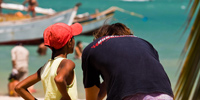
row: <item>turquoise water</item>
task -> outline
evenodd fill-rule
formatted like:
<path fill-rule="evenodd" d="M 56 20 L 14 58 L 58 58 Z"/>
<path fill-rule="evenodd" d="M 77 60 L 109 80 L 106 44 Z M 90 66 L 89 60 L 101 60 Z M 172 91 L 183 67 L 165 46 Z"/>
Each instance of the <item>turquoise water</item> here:
<path fill-rule="evenodd" d="M 124 13 L 116 11 L 114 18 L 115 18 L 112 23 L 119 22 L 123 23 L 129 27 L 133 31 L 136 36 L 143 38 L 147 40 L 154 45 L 154 46 L 158 51 L 160 58 L 160 60 L 164 67 L 171 81 L 173 89 L 177 79 L 179 71 L 177 71 L 179 64 L 179 60 L 180 54 L 189 33 L 189 29 L 182 37 L 182 31 L 181 27 L 187 19 L 187 11 L 183 8 L 187 7 L 187 5 L 189 0 L 155 0 L 151 2 L 126 2 L 118 0 L 58 0 L 60 1 L 52 0 L 48 0 L 48 2 L 44 0 L 39 0 L 39 6 L 46 8 L 52 8 L 57 11 L 61 11 L 73 7 L 76 3 L 81 1 L 82 5 L 79 9 L 77 13 L 83 13 L 85 12 L 94 13 L 96 8 L 97 8 L 101 11 L 106 9 L 112 6 L 117 6 L 126 10 L 141 14 L 147 17 L 149 21 L 144 21 L 140 18 Z M 7 79 L 12 67 L 11 64 L 10 50 L 15 46 L 0 46 L 0 94 L 7 94 Z M 30 54 L 29 64 L 29 68 L 30 74 L 32 74 L 49 59 L 51 55 L 51 51 L 49 49 L 46 56 L 39 56 L 36 52 L 38 46 L 32 46 L 26 45 L 25 47 L 29 50 Z M 82 83 L 82 78 L 81 61 L 73 59 L 74 54 L 69 54 L 68 58 L 73 60 L 76 65 L 76 71 L 78 83 L 79 98 L 85 98 L 84 93 L 84 89 Z M 88 45 L 92 41 L 93 37 L 91 36 L 76 36 L 75 39 L 76 41 L 80 40 L 84 42 L 84 47 Z M 41 83 L 39 83 L 34 86 L 39 91 L 33 95 L 39 97 L 43 97 L 43 92 Z M 11 10 L 3 10 L 4 13 L 13 13 L 17 11 Z M 22 0 L 14 0 L 19 3 L 24 1 Z"/>

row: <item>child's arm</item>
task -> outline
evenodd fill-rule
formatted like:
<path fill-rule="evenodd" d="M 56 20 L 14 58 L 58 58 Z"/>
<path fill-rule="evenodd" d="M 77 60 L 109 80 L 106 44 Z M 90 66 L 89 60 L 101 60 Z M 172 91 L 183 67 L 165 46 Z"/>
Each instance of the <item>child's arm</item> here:
<path fill-rule="evenodd" d="M 40 77 L 40 71 L 42 67 L 36 72 L 36 73 L 28 77 L 21 82 L 15 87 L 15 91 L 22 97 L 26 100 L 35 100 L 35 99 L 27 89 L 29 87 L 41 80 Z"/>
<path fill-rule="evenodd" d="M 57 75 L 54 79 L 58 89 L 62 95 L 62 96 L 61 100 L 71 100 L 71 99 L 68 93 L 66 88 L 67 84 L 66 78 L 67 79 L 70 75 L 70 74 L 73 70 L 75 67 L 75 66 L 74 62 L 70 60 L 65 59 L 60 63 L 59 68 L 60 68 L 62 69 L 58 70 Z"/>

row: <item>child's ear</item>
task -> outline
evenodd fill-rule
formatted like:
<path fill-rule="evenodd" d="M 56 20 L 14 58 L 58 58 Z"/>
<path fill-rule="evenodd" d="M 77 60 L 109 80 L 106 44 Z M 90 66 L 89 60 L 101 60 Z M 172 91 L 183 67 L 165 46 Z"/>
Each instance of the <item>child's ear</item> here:
<path fill-rule="evenodd" d="M 67 47 L 72 47 L 72 43 L 71 39 L 70 39 L 67 44 L 69 46 Z"/>

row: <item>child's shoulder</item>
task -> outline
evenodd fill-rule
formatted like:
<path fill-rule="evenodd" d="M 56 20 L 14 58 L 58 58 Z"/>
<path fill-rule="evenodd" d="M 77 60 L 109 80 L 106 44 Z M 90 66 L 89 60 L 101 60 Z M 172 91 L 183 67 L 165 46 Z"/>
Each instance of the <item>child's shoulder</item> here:
<path fill-rule="evenodd" d="M 72 60 L 68 59 L 63 59 L 60 64 L 68 67 L 75 67 L 75 64 Z"/>

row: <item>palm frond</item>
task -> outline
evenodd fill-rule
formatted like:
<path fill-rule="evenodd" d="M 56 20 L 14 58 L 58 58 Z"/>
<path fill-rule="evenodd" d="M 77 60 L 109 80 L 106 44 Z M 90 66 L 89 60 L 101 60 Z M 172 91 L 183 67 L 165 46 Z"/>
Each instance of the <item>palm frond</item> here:
<path fill-rule="evenodd" d="M 184 48 L 182 52 L 182 57 L 184 57 L 185 58 L 183 63 L 182 65 L 182 69 L 178 80 L 176 86 L 174 90 L 176 100 L 188 100 L 192 97 L 193 99 L 191 100 L 198 100 L 198 98 L 200 98 L 199 94 L 200 92 L 200 77 L 197 75 L 199 75 L 200 65 L 200 15 L 199 4 L 199 0 L 193 0 L 192 7 L 191 8 L 188 19 L 186 27 L 184 31 L 185 32 L 191 22 L 192 18 L 194 18 L 195 13 L 197 13 L 196 17 L 189 35 Z M 198 82 L 197 80 L 198 78 Z M 190 1 L 191 2 L 192 0 Z"/>

